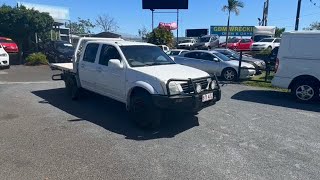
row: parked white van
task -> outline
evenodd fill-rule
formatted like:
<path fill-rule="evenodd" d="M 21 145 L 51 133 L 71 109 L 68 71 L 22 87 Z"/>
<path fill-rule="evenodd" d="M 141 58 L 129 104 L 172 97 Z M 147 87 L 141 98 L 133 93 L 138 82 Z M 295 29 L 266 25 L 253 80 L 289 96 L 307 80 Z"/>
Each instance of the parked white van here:
<path fill-rule="evenodd" d="M 320 37 L 320 31 L 304 31 L 302 32 L 287 32 L 283 34 L 279 51 L 276 64 L 276 69 L 277 71 L 274 78 L 272 82 L 273 86 L 290 89 L 293 96 L 299 101 L 306 102 L 314 100 L 319 99 L 320 77 L 320 51 L 319 47 Z"/>

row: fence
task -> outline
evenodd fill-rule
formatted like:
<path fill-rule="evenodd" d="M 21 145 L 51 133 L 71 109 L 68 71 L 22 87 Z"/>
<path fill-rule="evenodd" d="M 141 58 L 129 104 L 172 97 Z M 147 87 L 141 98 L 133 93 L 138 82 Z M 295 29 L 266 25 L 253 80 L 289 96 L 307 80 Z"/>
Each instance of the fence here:
<path fill-rule="evenodd" d="M 255 81 L 266 82 L 270 82 L 270 81 L 272 78 L 273 77 L 272 74 L 274 72 L 274 68 L 272 63 L 268 60 L 264 59 L 259 59 L 262 60 L 265 62 L 265 68 L 261 68 L 257 67 L 253 68 L 242 67 L 243 59 L 243 57 L 245 53 L 248 54 L 248 51 L 244 51 L 240 50 L 239 52 L 240 54 L 239 58 L 238 75 L 238 77 L 239 81 L 242 74 L 243 70 L 251 70 L 260 71 L 262 75 L 263 73 L 264 75 L 264 76 L 263 80 L 256 79 L 250 78 L 249 81 Z"/>

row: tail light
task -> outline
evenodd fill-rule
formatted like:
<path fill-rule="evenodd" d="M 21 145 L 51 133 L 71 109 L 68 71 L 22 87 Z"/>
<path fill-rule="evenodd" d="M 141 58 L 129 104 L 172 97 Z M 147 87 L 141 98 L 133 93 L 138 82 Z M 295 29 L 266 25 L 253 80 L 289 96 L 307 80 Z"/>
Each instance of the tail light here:
<path fill-rule="evenodd" d="M 275 69 L 275 73 L 276 73 L 279 67 L 279 60 L 280 59 L 276 58 Z"/>

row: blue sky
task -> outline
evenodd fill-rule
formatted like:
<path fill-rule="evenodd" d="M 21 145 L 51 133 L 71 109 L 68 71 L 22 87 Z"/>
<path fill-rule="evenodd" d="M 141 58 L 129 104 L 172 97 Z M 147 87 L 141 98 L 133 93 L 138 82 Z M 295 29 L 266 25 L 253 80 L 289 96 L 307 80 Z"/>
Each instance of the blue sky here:
<path fill-rule="evenodd" d="M 114 17 L 117 21 L 120 28 L 119 32 L 131 34 L 135 35 L 138 34 L 138 29 L 144 26 L 150 30 L 151 28 L 151 12 L 148 10 L 142 10 L 142 0 L 80 0 L 76 1 L 72 0 L 25 0 L 22 2 L 36 3 L 48 5 L 60 6 L 69 8 L 71 20 L 75 20 L 79 17 L 86 19 L 88 18 L 94 20 L 98 14 L 106 14 Z M 180 25 L 179 29 L 181 33 L 180 36 L 184 35 L 185 29 L 192 28 L 208 28 L 212 25 L 226 25 L 227 14 L 221 11 L 222 6 L 227 3 L 227 0 L 189 0 L 189 10 L 181 10 L 180 17 Z M 294 28 L 295 19 L 297 4 L 297 0 L 270 0 L 269 19 L 269 25 L 274 25 L 280 27 L 284 27 L 288 30 L 293 30 Z M 257 25 L 258 21 L 257 18 L 262 16 L 262 9 L 264 0 L 243 0 L 245 7 L 241 11 L 240 15 L 238 16 L 233 15 L 231 19 L 231 25 Z M 310 3 L 310 0 L 302 0 L 301 19 L 300 28 L 306 27 L 311 23 L 320 19 L 320 8 L 315 6 Z M 155 14 L 155 22 L 156 26 L 160 22 L 176 22 L 176 14 Z M 1 0 L 0 3 L 14 5 L 18 2 L 15 0 Z M 320 0 L 312 0 L 318 3 L 320 6 Z"/>

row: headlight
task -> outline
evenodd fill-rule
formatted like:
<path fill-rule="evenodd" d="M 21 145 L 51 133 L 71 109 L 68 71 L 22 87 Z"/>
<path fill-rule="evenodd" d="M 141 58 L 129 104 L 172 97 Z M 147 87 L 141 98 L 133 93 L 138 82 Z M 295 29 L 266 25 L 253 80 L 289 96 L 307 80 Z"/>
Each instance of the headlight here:
<path fill-rule="evenodd" d="M 211 83 L 211 87 L 212 91 L 214 89 L 216 89 L 217 85 L 216 81 L 213 80 Z"/>
<path fill-rule="evenodd" d="M 6 57 L 8 55 L 5 53 L 1 54 L 0 53 L 0 57 Z"/>
<path fill-rule="evenodd" d="M 202 89 L 201 84 L 198 84 L 197 82 L 196 87 L 196 92 L 199 93 L 203 90 Z"/>
<path fill-rule="evenodd" d="M 181 93 L 182 92 L 183 92 L 181 85 L 174 82 L 170 82 L 169 85 L 169 89 L 170 95 L 176 95 Z"/>

